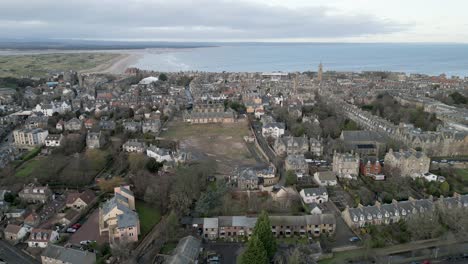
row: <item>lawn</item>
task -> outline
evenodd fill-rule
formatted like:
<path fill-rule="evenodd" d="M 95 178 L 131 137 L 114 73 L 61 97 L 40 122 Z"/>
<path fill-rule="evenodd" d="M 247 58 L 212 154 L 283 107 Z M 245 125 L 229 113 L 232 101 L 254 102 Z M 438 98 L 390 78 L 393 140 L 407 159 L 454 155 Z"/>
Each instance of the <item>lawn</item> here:
<path fill-rule="evenodd" d="M 160 221 L 161 217 L 160 211 L 156 209 L 150 205 L 140 200 L 136 200 L 136 209 L 139 216 L 141 232 L 141 235 L 144 236 Z"/>
<path fill-rule="evenodd" d="M 15 176 L 18 177 L 24 178 L 29 176 L 40 167 L 41 163 L 41 161 L 37 159 L 33 159 L 25 163 L 16 171 Z"/>
<path fill-rule="evenodd" d="M 464 182 L 468 182 L 468 169 L 456 169 L 455 172 Z"/>
<path fill-rule="evenodd" d="M 115 54 L 107 53 L 80 53 L 68 54 L 57 54 L 22 55 L 0 56 L 0 77 L 20 77 L 24 76 L 45 77 L 50 72 L 71 70 L 78 71 L 93 68 L 97 66 L 108 62 L 119 55 Z"/>

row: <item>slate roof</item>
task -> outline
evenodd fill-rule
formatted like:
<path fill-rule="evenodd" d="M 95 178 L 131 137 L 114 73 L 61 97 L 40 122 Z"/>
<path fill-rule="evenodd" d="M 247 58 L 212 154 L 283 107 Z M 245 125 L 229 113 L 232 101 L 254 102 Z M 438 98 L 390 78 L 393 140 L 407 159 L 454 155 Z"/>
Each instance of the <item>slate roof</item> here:
<path fill-rule="evenodd" d="M 84 251 L 76 249 L 70 248 L 66 248 L 56 245 L 49 243 L 45 250 L 41 254 L 42 256 L 62 261 L 63 263 L 80 264 L 91 264 L 95 263 L 96 259 L 96 254 L 85 250 Z"/>

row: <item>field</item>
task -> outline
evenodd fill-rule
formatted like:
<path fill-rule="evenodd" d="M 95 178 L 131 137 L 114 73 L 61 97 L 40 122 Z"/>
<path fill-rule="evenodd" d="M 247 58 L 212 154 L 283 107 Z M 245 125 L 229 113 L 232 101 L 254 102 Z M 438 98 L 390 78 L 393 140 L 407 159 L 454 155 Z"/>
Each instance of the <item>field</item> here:
<path fill-rule="evenodd" d="M 160 221 L 161 217 L 161 215 L 159 211 L 144 202 L 140 200 L 136 200 L 136 209 L 138 213 L 140 222 L 141 234 L 143 236 L 147 234 L 153 227 L 155 225 Z"/>
<path fill-rule="evenodd" d="M 105 64 L 118 57 L 118 54 L 104 53 L 79 53 L 67 54 L 63 53 L 61 54 L 50 54 L 28 55 L 22 55 L 0 56 L 0 77 L 20 77 L 24 76 L 39 77 L 45 77 L 48 72 L 72 70 L 79 71 L 96 67 L 99 65 Z"/>
<path fill-rule="evenodd" d="M 218 172 L 221 174 L 227 174 L 237 167 L 250 166 L 254 166 L 258 164 L 245 144 L 243 137 L 250 134 L 247 124 L 242 122 L 231 124 L 187 124 L 180 121 L 171 121 L 168 126 L 168 130 L 163 133 L 161 137 L 168 139 L 179 141 L 181 149 L 191 152 L 194 159 L 213 159 L 217 161 L 218 165 Z"/>

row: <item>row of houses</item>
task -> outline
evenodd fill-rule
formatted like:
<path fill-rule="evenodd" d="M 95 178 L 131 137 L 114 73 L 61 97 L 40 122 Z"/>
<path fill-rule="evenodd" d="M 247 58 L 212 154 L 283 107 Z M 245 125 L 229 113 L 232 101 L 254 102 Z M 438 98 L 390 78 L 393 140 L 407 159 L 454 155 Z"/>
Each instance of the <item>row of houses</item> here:
<path fill-rule="evenodd" d="M 468 195 L 460 195 L 455 193 L 453 197 L 443 197 L 435 201 L 432 198 L 428 199 L 423 199 L 417 200 L 410 197 L 408 201 L 398 201 L 394 200 L 391 204 L 382 204 L 377 201 L 375 205 L 369 206 L 364 206 L 360 205 L 356 208 L 351 208 L 347 207 L 342 213 L 342 217 L 349 227 L 356 229 L 369 225 L 376 225 L 396 223 L 397 222 L 408 218 L 414 215 L 417 215 L 433 211 L 437 205 L 443 208 L 468 208 Z"/>
<path fill-rule="evenodd" d="M 272 232 L 277 237 L 306 236 L 318 236 L 321 234 L 334 234 L 336 227 L 336 220 L 334 214 L 323 214 L 319 215 L 285 216 L 269 216 Z M 189 225 L 201 232 L 203 238 L 212 240 L 220 238 L 227 238 L 250 237 L 257 221 L 257 217 L 243 216 L 221 216 L 212 218 L 193 218 L 185 221 L 184 224 Z"/>

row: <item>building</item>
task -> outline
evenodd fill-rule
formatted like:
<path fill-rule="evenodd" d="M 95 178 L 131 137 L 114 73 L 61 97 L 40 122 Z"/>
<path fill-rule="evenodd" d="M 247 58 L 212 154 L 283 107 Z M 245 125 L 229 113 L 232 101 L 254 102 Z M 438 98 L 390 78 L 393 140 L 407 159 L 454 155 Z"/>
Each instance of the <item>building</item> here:
<path fill-rule="evenodd" d="M 266 138 L 267 137 L 280 138 L 285 132 L 285 125 L 284 123 L 276 122 L 271 122 L 263 125 L 262 130 L 262 136 Z"/>
<path fill-rule="evenodd" d="M 12 224 L 8 224 L 4 231 L 4 239 L 14 244 L 21 240 L 27 235 L 28 231 L 29 230 L 25 227 L 23 227 L 16 225 Z"/>
<path fill-rule="evenodd" d="M 77 131 L 81 130 L 83 126 L 83 122 L 79 119 L 75 117 L 66 122 L 64 122 L 64 129 L 68 131 Z"/>
<path fill-rule="evenodd" d="M 288 171 L 292 171 L 296 173 L 298 175 L 303 175 L 308 174 L 309 170 L 308 169 L 308 165 L 305 159 L 304 155 L 288 155 L 286 159 L 285 160 L 285 169 Z"/>
<path fill-rule="evenodd" d="M 163 262 L 166 264 L 178 264 L 182 263 L 193 264 L 197 263 L 198 257 L 200 252 L 201 244 L 200 240 L 192 236 L 186 236 L 179 241 L 172 255 Z"/>
<path fill-rule="evenodd" d="M 283 216 L 269 216 L 272 232 L 277 237 L 306 236 L 320 236 L 320 234 L 333 234 L 336 229 L 336 220 L 334 214 L 323 214 L 319 215 Z M 198 228 L 202 231 L 202 236 L 207 239 L 228 238 L 236 239 L 237 238 L 249 237 L 251 235 L 257 221 L 257 217 L 243 216 L 218 216 L 220 217 L 206 218 L 194 218 L 187 222 L 193 227 Z"/>
<path fill-rule="evenodd" d="M 35 186 L 34 184 L 30 184 L 30 185 L 24 187 L 18 194 L 19 198 L 24 201 L 30 203 L 47 203 L 47 202 L 52 200 L 53 198 L 53 194 L 49 187 L 47 186 Z"/>
<path fill-rule="evenodd" d="M 92 264 L 96 263 L 96 254 L 87 250 L 82 250 L 71 248 L 67 248 L 57 245 L 49 244 L 41 254 L 41 258 L 42 264 Z"/>
<path fill-rule="evenodd" d="M 314 180 L 318 185 L 323 186 L 333 186 L 337 185 L 337 178 L 334 172 L 330 171 L 324 171 L 322 172 L 318 172 L 314 173 Z"/>
<path fill-rule="evenodd" d="M 157 133 L 159 132 L 161 128 L 161 124 L 160 120 L 151 120 L 143 122 L 142 127 L 142 132 L 145 133 Z"/>
<path fill-rule="evenodd" d="M 337 153 L 335 150 L 333 158 L 333 171 L 338 177 L 343 178 L 356 179 L 359 174 L 359 169 L 360 163 L 359 154 L 355 153 Z"/>
<path fill-rule="evenodd" d="M 347 207 L 342 213 L 342 217 L 348 226 L 354 229 L 358 229 L 367 225 L 378 225 L 396 223 L 401 220 L 405 220 L 414 215 L 422 214 L 433 211 L 438 206 L 443 209 L 464 208 L 468 208 L 468 195 L 462 195 L 455 193 L 453 197 L 442 197 L 435 202 L 431 199 L 423 199 L 417 200 L 410 197 L 408 201 L 398 201 L 394 200 L 389 204 L 381 204 L 378 202 L 371 206 L 364 206 L 360 205 L 355 208 L 351 208 Z"/>
<path fill-rule="evenodd" d="M 309 142 L 310 148 L 310 153 L 312 153 L 314 157 L 321 157 L 323 154 L 323 143 L 321 138 L 310 138 Z"/>
<path fill-rule="evenodd" d="M 96 196 L 92 190 L 86 189 L 86 190 L 80 193 L 81 192 L 73 192 L 68 194 L 66 200 L 66 207 L 71 208 L 78 210 L 82 210 L 85 209 L 91 205 L 96 200 Z"/>
<path fill-rule="evenodd" d="M 304 203 L 309 204 L 316 203 L 320 204 L 328 201 L 329 198 L 327 190 L 325 187 L 319 187 L 317 188 L 307 188 L 303 189 L 300 191 L 300 195 Z"/>
<path fill-rule="evenodd" d="M 153 158 L 158 162 L 168 162 L 173 161 L 173 158 L 171 154 L 170 150 L 156 147 L 152 145 L 146 149 L 146 155 L 151 158 Z"/>
<path fill-rule="evenodd" d="M 87 148 L 92 149 L 98 149 L 103 147 L 105 143 L 105 139 L 104 135 L 100 132 L 89 132 L 87 133 L 86 142 Z"/>
<path fill-rule="evenodd" d="M 46 137 L 48 136 L 48 131 L 40 128 L 29 129 L 25 128 L 26 129 L 22 129 L 14 130 L 13 133 L 14 141 L 17 146 L 21 147 L 25 147 L 27 148 L 40 146 L 45 144 Z"/>
<path fill-rule="evenodd" d="M 123 126 L 126 132 L 127 131 L 135 133 L 143 131 L 142 130 L 142 124 L 141 122 L 133 121 L 125 121 L 127 122 L 123 122 Z"/>
<path fill-rule="evenodd" d="M 28 241 L 27 239 L 28 247 L 34 247 L 45 248 L 51 243 L 57 242 L 59 239 L 59 234 L 57 231 L 45 229 L 34 228 L 31 232 Z"/>
<path fill-rule="evenodd" d="M 420 175 L 429 172 L 430 164 L 430 158 L 424 153 L 420 151 L 416 151 L 413 149 L 406 151 L 401 150 L 397 152 L 390 149 L 388 153 L 385 156 L 384 160 L 385 170 L 385 174 L 391 176 L 395 176 L 410 177 Z"/>
<path fill-rule="evenodd" d="M 364 176 L 371 177 L 375 179 L 376 179 L 377 175 L 382 175 L 383 167 L 379 160 L 375 158 L 365 158 L 360 161 L 360 173 Z"/>
<path fill-rule="evenodd" d="M 183 115 L 184 121 L 190 123 L 195 124 L 218 123 L 234 123 L 236 119 L 236 115 L 235 111 L 229 108 L 226 111 L 223 104 L 198 104 L 194 105 L 192 111 L 185 111 Z"/>
<path fill-rule="evenodd" d="M 131 191 L 129 186 L 123 186 L 114 188 L 114 197 L 103 204 L 99 209 L 99 228 L 100 234 L 108 231 L 109 237 L 110 244 L 124 242 L 137 242 L 140 231 L 140 224 L 138 215 L 135 209 L 135 199 L 133 194 Z"/>
<path fill-rule="evenodd" d="M 45 146 L 50 147 L 60 147 L 62 143 L 63 139 L 63 135 L 61 134 L 49 134 L 45 139 Z"/>
<path fill-rule="evenodd" d="M 356 131 L 342 131 L 340 138 L 344 143 L 347 150 L 357 153 L 362 156 L 379 156 L 384 153 L 386 146 L 386 137 L 382 134 L 376 131 L 360 130 Z"/>
<path fill-rule="evenodd" d="M 276 139 L 274 146 L 274 149 L 277 155 L 297 155 L 304 154 L 309 151 L 309 141 L 307 137 L 297 137 L 288 136 L 284 137 L 281 137 Z"/>
<path fill-rule="evenodd" d="M 123 150 L 127 152 L 144 153 L 146 150 L 146 143 L 144 142 L 139 141 L 136 139 L 131 139 L 122 145 L 123 149 Z"/>
<path fill-rule="evenodd" d="M 237 183 L 237 187 L 241 190 L 254 190 L 258 189 L 259 185 L 259 178 L 256 171 L 255 170 L 251 168 L 247 168 L 247 169 L 240 170 L 237 176 L 236 177 Z"/>

